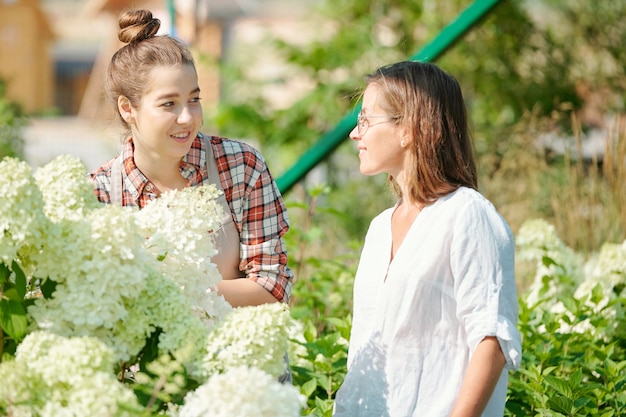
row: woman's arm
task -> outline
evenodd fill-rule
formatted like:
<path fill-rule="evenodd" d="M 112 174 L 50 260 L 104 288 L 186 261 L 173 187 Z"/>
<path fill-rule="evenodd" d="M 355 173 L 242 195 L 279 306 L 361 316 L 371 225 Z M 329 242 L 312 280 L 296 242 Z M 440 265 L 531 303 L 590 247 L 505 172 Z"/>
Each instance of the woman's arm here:
<path fill-rule="evenodd" d="M 222 184 L 240 234 L 240 260 L 239 269 L 246 275 L 244 279 L 225 280 L 218 286 L 218 290 L 232 305 L 254 305 L 269 302 L 289 302 L 293 278 L 293 273 L 287 264 L 288 260 L 283 236 L 289 228 L 289 219 L 284 202 L 262 155 L 255 149 L 248 145 L 234 141 L 224 140 L 224 153 L 230 164 L 227 181 Z"/>
<path fill-rule="evenodd" d="M 279 300 L 263 287 L 251 280 L 247 279 L 226 279 L 219 282 L 217 287 L 219 295 L 223 295 L 226 300 L 234 307 L 248 306 L 279 302 Z"/>
<path fill-rule="evenodd" d="M 500 377 L 505 364 L 505 358 L 499 345 L 497 338 L 493 336 L 489 336 L 484 338 L 478 345 L 470 360 L 464 379 L 462 387 L 450 417 L 479 417 L 484 410 Z"/>

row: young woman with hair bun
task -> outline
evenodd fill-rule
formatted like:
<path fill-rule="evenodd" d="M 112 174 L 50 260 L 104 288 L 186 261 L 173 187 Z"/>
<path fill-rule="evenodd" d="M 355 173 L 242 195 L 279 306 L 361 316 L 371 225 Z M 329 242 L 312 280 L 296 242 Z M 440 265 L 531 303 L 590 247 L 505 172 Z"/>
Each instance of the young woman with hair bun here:
<path fill-rule="evenodd" d="M 161 23 L 147 10 L 131 10 L 121 13 L 118 38 L 126 44 L 113 55 L 108 68 L 105 85 L 107 96 L 125 131 L 123 149 L 118 157 L 105 163 L 91 174 L 97 197 L 101 202 L 142 207 L 165 191 L 213 183 L 224 192 L 221 202 L 226 214 L 218 238 L 219 254 L 213 258 L 223 277 L 217 289 L 234 307 L 275 302 L 289 303 L 293 279 L 283 238 L 289 227 L 289 220 L 283 200 L 262 155 L 248 144 L 216 136 L 207 136 L 199 132 L 203 117 L 197 73 L 191 52 L 182 42 L 170 36 L 157 34 Z"/>

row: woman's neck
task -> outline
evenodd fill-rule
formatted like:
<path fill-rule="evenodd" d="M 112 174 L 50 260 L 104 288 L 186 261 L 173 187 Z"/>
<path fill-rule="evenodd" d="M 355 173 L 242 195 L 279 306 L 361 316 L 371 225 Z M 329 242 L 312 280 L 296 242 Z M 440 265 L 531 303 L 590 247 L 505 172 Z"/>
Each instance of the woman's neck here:
<path fill-rule="evenodd" d="M 136 152 L 134 156 L 135 163 L 137 167 L 148 179 L 152 183 L 162 192 L 174 189 L 184 188 L 187 184 L 187 180 L 181 175 L 180 166 L 180 160 L 172 159 L 166 159 L 153 156 L 148 157 L 141 153 Z"/>

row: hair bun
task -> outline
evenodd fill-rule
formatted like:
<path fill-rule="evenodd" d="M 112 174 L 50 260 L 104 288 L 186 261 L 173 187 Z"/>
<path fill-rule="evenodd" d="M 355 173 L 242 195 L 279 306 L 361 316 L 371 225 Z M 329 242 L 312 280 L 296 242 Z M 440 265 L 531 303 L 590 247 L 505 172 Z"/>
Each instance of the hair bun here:
<path fill-rule="evenodd" d="M 120 29 L 118 35 L 118 39 L 125 43 L 136 43 L 155 36 L 160 27 L 160 19 L 154 18 L 151 12 L 147 10 L 127 10 L 122 13 L 119 22 Z"/>

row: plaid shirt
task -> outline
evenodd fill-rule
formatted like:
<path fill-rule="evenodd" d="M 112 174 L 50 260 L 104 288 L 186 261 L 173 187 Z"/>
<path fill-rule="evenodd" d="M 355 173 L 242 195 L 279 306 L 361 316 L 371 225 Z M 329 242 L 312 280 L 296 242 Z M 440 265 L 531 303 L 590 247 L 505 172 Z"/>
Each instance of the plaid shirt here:
<path fill-rule="evenodd" d="M 221 185 L 232 214 L 235 225 L 240 235 L 242 260 L 240 267 L 247 277 L 261 285 L 279 300 L 285 303 L 289 302 L 294 274 L 287 265 L 287 252 L 282 238 L 289 228 L 289 218 L 281 195 L 261 154 L 251 146 L 240 142 L 218 137 L 209 137 L 216 161 Z M 127 141 L 122 150 L 124 179 L 122 205 L 143 207 L 151 200 L 158 197 L 156 188 L 136 166 L 133 158 L 134 146 L 132 139 Z M 190 151 L 180 162 L 181 175 L 188 180 L 188 186 L 195 186 L 209 181 L 206 165 L 206 137 L 199 134 L 192 144 Z M 102 203 L 111 203 L 111 167 L 116 159 L 112 159 L 90 174 L 95 186 L 95 194 Z"/>

